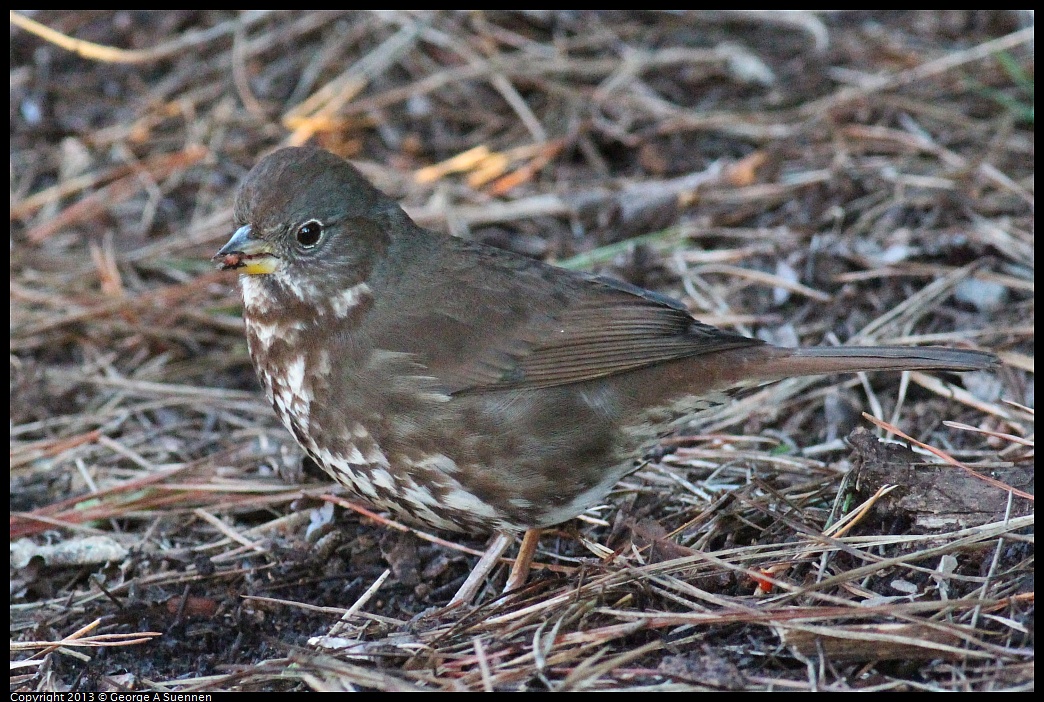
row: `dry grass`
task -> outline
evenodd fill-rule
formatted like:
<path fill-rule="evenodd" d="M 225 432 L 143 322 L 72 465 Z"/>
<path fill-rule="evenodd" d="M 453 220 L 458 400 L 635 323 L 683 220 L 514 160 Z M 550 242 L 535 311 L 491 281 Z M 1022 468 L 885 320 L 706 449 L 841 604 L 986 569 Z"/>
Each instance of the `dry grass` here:
<path fill-rule="evenodd" d="M 11 110 L 11 590 L 12 690 L 570 689 L 1009 690 L 1033 688 L 1033 68 L 1031 16 L 1002 12 L 820 13 L 663 12 L 277 13 L 78 11 L 32 15 L 51 35 L 12 15 Z M 854 340 L 968 345 L 997 351 L 1005 362 L 997 372 L 938 378 L 921 374 L 783 382 L 738 401 L 664 444 L 666 451 L 619 485 L 608 502 L 541 540 L 538 571 L 523 591 L 503 598 L 491 581 L 473 608 L 442 609 L 483 547 L 482 539 L 457 543 L 388 523 L 303 470 L 299 452 L 259 394 L 245 351 L 233 278 L 212 270 L 209 258 L 230 234 L 230 198 L 240 177 L 272 147 L 312 140 L 352 159 L 424 224 L 573 267 L 599 269 L 683 298 L 701 319 L 787 344 Z M 855 427 L 881 432 L 861 410 L 935 451 L 882 447 Z"/>

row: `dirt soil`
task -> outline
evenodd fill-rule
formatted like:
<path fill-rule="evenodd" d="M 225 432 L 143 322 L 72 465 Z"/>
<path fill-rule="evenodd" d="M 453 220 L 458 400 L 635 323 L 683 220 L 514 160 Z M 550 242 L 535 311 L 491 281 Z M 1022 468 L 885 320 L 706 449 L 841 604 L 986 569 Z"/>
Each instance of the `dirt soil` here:
<path fill-rule="evenodd" d="M 811 12 L 749 11 L 251 12 L 47 11 L 11 16 L 11 397 L 11 691 L 426 690 L 1030 690 L 1034 679 L 1033 425 L 1034 249 L 1033 14 L 1008 11 Z M 1002 361 L 995 370 L 963 374 L 887 374 L 788 381 L 752 392 L 671 436 L 597 508 L 542 535 L 529 584 L 502 597 L 507 564 L 496 567 L 470 606 L 445 608 L 487 544 L 397 524 L 332 484 L 302 453 L 263 398 L 247 355 L 236 278 L 210 262 L 232 231 L 231 202 L 238 182 L 260 157 L 281 145 L 315 143 L 350 159 L 424 226 L 562 265 L 612 275 L 681 299 L 700 320 L 781 344 L 885 343 L 950 345 L 994 351 Z"/>

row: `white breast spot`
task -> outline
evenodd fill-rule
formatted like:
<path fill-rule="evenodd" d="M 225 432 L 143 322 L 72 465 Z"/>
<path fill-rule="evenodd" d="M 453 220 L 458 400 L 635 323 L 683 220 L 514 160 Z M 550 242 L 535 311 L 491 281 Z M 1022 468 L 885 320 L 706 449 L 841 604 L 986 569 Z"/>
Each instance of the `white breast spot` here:
<path fill-rule="evenodd" d="M 331 297 L 329 301 L 331 309 L 336 317 L 341 318 L 345 317 L 349 312 L 371 296 L 371 288 L 364 282 L 355 285 Z"/>
<path fill-rule="evenodd" d="M 442 497 L 442 505 L 449 508 L 458 510 L 467 514 L 489 520 L 494 520 L 499 517 L 498 513 L 489 505 L 468 491 L 458 488 L 447 491 Z"/>
<path fill-rule="evenodd" d="M 387 470 L 379 468 L 373 470 L 371 474 L 374 484 L 378 487 L 391 491 L 395 490 L 395 482 L 390 474 Z"/>
<path fill-rule="evenodd" d="M 257 342 L 261 347 L 261 352 L 267 352 L 275 339 L 280 337 L 281 326 L 273 324 L 267 324 L 255 321 L 249 324 L 249 328 Z"/>
<path fill-rule="evenodd" d="M 267 313 L 273 308 L 275 301 L 262 282 L 257 276 L 242 274 L 240 279 L 245 308 L 253 313 L 263 314 Z"/>
<path fill-rule="evenodd" d="M 297 396 L 303 394 L 304 390 L 305 368 L 305 359 L 303 355 L 299 355 L 285 367 L 285 375 L 287 387 L 291 394 Z"/>

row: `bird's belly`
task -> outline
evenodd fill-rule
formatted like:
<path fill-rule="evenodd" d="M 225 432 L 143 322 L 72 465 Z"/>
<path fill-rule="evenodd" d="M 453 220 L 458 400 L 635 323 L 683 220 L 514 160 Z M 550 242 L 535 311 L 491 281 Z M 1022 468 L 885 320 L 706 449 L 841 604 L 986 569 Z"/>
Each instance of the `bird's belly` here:
<path fill-rule="evenodd" d="M 407 356 L 388 352 L 374 352 L 365 361 L 333 366 L 318 343 L 312 352 L 268 356 L 283 361 L 277 365 L 257 363 L 258 375 L 279 418 L 310 456 L 338 482 L 378 507 L 438 529 L 454 531 L 514 530 L 555 524 L 573 517 L 599 501 L 663 432 L 665 417 L 678 415 L 692 408 L 664 407 L 654 417 L 635 412 L 610 384 L 594 381 L 562 387 L 448 395 Z"/>

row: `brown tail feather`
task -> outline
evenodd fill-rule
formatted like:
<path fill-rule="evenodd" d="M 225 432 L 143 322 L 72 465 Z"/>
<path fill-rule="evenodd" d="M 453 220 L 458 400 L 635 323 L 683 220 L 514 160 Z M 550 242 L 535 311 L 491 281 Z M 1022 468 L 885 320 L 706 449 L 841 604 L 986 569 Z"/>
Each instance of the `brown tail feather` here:
<path fill-rule="evenodd" d="M 998 359 L 994 354 L 988 352 L 940 347 L 815 347 L 792 349 L 773 347 L 757 347 L 751 351 L 765 351 L 757 374 L 761 379 L 768 380 L 796 376 L 868 371 L 947 370 L 958 372 L 980 370 L 994 366 Z"/>

